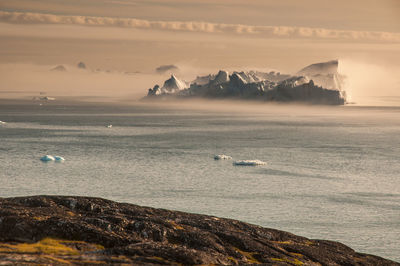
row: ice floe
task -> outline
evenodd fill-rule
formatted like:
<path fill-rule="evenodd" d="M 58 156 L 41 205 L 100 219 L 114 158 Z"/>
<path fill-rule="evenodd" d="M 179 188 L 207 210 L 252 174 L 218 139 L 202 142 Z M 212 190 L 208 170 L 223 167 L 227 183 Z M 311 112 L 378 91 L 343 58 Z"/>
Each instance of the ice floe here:
<path fill-rule="evenodd" d="M 228 160 L 232 159 L 232 157 L 227 155 L 221 154 L 217 155 L 215 155 L 214 158 L 214 160 Z"/>
<path fill-rule="evenodd" d="M 238 160 L 240 161 L 235 161 L 234 160 L 233 165 L 242 166 L 252 166 L 265 165 L 268 163 L 258 160 Z"/>
<path fill-rule="evenodd" d="M 54 156 L 55 161 L 58 162 L 62 162 L 66 160 L 62 157 L 60 156 Z"/>
<path fill-rule="evenodd" d="M 54 157 L 50 155 L 46 155 L 42 157 L 41 156 L 40 160 L 46 162 L 51 161 L 55 161 L 55 157 Z"/>
<path fill-rule="evenodd" d="M 48 162 L 52 161 L 61 162 L 65 161 L 65 159 L 63 157 L 59 156 L 46 155 L 40 158 L 40 160 L 44 162 Z"/>

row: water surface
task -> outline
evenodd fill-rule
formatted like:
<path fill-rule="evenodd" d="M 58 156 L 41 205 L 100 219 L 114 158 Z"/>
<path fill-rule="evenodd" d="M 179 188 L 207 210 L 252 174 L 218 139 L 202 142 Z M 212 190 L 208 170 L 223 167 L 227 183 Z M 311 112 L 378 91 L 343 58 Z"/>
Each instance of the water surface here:
<path fill-rule="evenodd" d="M 47 103 L 41 106 L 34 102 L 22 104 L 2 102 L 0 109 L 0 120 L 8 122 L 0 128 L 0 197 L 6 197 L 45 194 L 94 196 L 143 205 L 233 218 L 268 227 L 279 229 L 312 238 L 338 240 L 361 252 L 367 252 L 400 261 L 400 180 L 400 107 L 285 107 L 268 105 L 241 112 L 234 108 L 211 110 L 188 110 L 141 105 L 121 106 L 102 104 Z M 220 153 L 229 155 L 236 159 L 257 159 L 268 162 L 266 166 L 250 167 L 233 166 L 231 161 L 214 161 L 213 156 Z M 43 163 L 38 159 L 45 154 L 60 155 L 67 160 L 63 163 Z"/>

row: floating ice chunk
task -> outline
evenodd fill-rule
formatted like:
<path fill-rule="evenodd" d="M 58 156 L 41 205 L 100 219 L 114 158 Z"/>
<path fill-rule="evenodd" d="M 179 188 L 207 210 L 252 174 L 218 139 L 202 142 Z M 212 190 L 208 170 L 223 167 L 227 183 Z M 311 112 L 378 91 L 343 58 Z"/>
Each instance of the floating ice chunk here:
<path fill-rule="evenodd" d="M 55 157 L 54 157 L 50 155 L 46 155 L 42 157 L 41 156 L 40 160 L 46 162 L 51 161 L 55 161 Z"/>
<path fill-rule="evenodd" d="M 227 155 L 221 154 L 217 155 L 215 155 L 214 158 L 214 160 L 228 160 L 232 159 L 232 157 Z"/>
<path fill-rule="evenodd" d="M 105 126 L 108 128 L 112 128 L 112 125 L 111 124 L 109 125 Z"/>
<path fill-rule="evenodd" d="M 258 160 L 238 160 L 240 161 L 235 161 L 234 160 L 233 165 L 242 166 L 254 166 L 261 165 L 265 165 L 268 163 Z"/>
<path fill-rule="evenodd" d="M 66 160 L 62 157 L 60 156 L 54 156 L 55 161 L 58 162 L 62 162 Z"/>

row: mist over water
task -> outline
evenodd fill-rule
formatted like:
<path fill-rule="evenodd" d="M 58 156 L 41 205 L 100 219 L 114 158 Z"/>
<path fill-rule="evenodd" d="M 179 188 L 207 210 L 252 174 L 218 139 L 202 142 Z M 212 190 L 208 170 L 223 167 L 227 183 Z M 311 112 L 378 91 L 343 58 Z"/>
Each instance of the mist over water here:
<path fill-rule="evenodd" d="M 133 102 L 142 98 L 147 94 L 147 89 L 151 88 L 156 84 L 161 85 L 173 74 L 188 82 L 193 80 L 198 76 L 218 73 L 219 68 L 211 68 L 197 67 L 186 62 L 176 62 L 176 69 L 161 74 L 154 71 L 141 72 L 136 70 L 132 71 L 128 69 L 93 68 L 89 66 L 87 69 L 79 69 L 74 65 L 63 64 L 67 71 L 51 71 L 56 65 L 16 64 L 0 64 L 0 71 L 2 75 L 2 81 L 0 92 L 4 98 L 23 98 L 27 99 L 37 96 L 39 92 L 44 92 L 50 95 L 64 97 L 81 97 L 117 101 L 129 101 Z M 400 106 L 400 69 L 399 65 L 382 64 L 372 61 L 365 61 L 348 58 L 339 59 L 339 73 L 346 76 L 345 87 L 348 102 L 358 105 L 383 106 Z M 256 70 L 269 72 L 273 69 L 266 67 L 265 68 L 235 67 L 221 68 L 231 72 Z"/>
<path fill-rule="evenodd" d="M 76 65 L 63 65 L 67 71 L 57 71 L 51 70 L 58 65 L 11 64 L 0 64 L 0 71 L 2 74 L 2 82 L 0 92 L 8 92 L 11 98 L 22 98 L 29 99 L 35 96 L 38 96 L 40 91 L 53 96 L 76 97 L 83 96 L 97 98 L 97 97 L 114 99 L 129 97 L 136 100 L 146 95 L 148 86 L 155 82 L 160 82 L 165 76 L 158 75 L 151 73 L 130 72 L 125 70 L 95 69 L 90 68 L 84 69 L 77 68 Z"/>
<path fill-rule="evenodd" d="M 377 106 L 386 105 L 399 105 L 398 100 L 400 96 L 400 69 L 399 65 L 392 65 L 388 64 L 384 65 L 369 62 L 365 62 L 348 59 L 340 59 L 338 72 L 348 77 L 346 79 L 345 88 L 349 102 L 354 102 L 361 105 L 373 105 Z"/>
<path fill-rule="evenodd" d="M 370 253 L 400 261 L 398 239 L 399 234 L 400 186 L 398 181 L 400 145 L 400 109 L 396 107 L 357 107 L 353 106 L 325 107 L 251 103 L 190 101 L 183 104 L 139 104 L 131 105 L 48 102 L 41 106 L 34 102 L 11 104 L 3 101 L 0 107 L 0 120 L 8 122 L 0 128 L 0 195 L 4 197 L 45 194 L 96 196 L 135 204 L 229 217 L 264 226 L 288 231 L 311 238 L 337 240 L 349 245 L 357 251 Z M 257 159 L 267 162 L 266 166 L 252 167 L 233 166 L 231 161 L 213 161 L 214 154 L 228 154 L 235 160 Z M 67 160 L 63 163 L 43 163 L 38 159 L 45 154 L 62 156 Z"/>

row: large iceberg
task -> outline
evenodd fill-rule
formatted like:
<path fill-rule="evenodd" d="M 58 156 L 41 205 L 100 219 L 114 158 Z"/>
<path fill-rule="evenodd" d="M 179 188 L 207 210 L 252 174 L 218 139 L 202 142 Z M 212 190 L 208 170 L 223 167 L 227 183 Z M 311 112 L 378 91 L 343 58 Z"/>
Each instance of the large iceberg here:
<path fill-rule="evenodd" d="M 300 75 L 305 76 L 313 80 L 315 84 L 331 90 L 338 90 L 344 92 L 344 86 L 345 76 L 338 73 L 339 60 L 333 60 L 326 62 L 322 63 L 318 63 L 310 65 L 300 70 L 297 74 Z"/>
<path fill-rule="evenodd" d="M 161 88 L 157 85 L 155 85 L 153 89 L 149 89 L 148 95 L 159 95 L 174 94 L 178 94 L 182 91 L 186 89 L 189 85 L 184 81 L 177 78 L 172 74 L 170 79 L 166 80 Z"/>
<path fill-rule="evenodd" d="M 216 75 L 212 74 L 202 77 L 198 77 L 190 83 L 185 82 L 172 75 L 170 79 L 166 80 L 162 87 L 155 85 L 153 89 L 149 89 L 148 94 L 146 98 L 155 98 L 174 97 L 183 98 L 192 97 L 215 98 L 252 99 L 267 101 L 290 102 L 305 102 L 318 104 L 341 105 L 345 104 L 346 100 L 346 95 L 343 87 L 345 76 L 338 74 L 338 60 L 328 61 L 328 62 L 313 64 L 302 69 L 294 75 L 282 74 L 280 72 L 240 71 L 235 71 L 231 73 L 221 70 Z"/>

